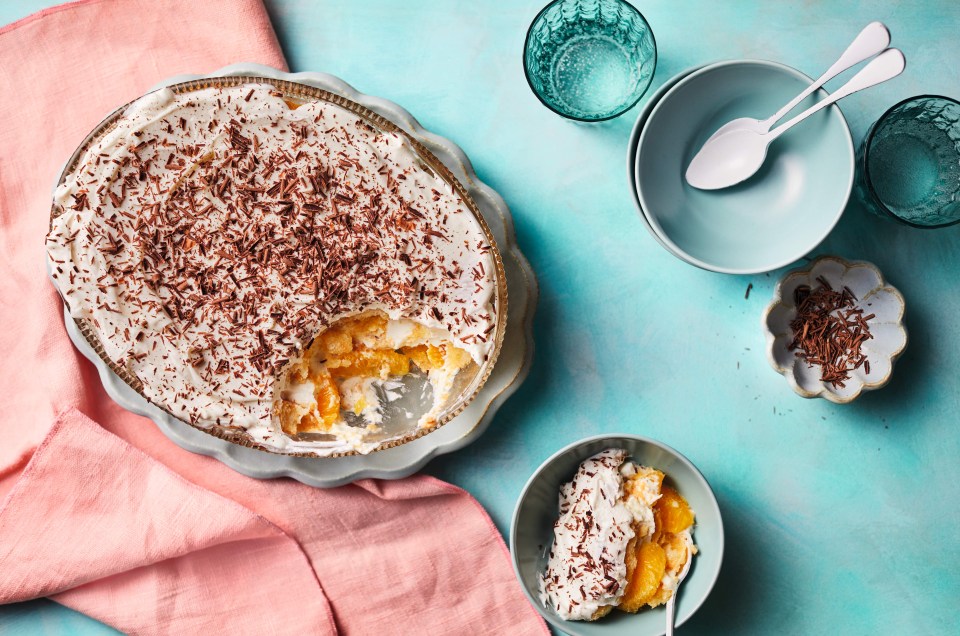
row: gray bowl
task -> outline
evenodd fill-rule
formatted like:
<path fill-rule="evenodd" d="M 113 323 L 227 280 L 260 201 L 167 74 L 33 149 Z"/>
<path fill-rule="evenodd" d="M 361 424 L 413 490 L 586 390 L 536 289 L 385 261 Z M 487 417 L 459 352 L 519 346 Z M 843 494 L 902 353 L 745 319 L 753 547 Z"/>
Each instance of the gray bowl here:
<path fill-rule="evenodd" d="M 708 596 L 719 574 L 724 548 L 724 535 L 720 511 L 710 486 L 694 465 L 674 449 L 648 438 L 624 434 L 595 436 L 578 441 L 562 449 L 546 460 L 528 480 L 515 507 L 509 535 L 511 555 L 515 572 L 528 599 L 546 620 L 557 628 L 571 635 L 630 636 L 657 636 L 665 633 L 665 611 L 663 606 L 630 614 L 615 610 L 609 615 L 595 622 L 565 621 L 550 609 L 543 606 L 538 597 L 538 574 L 545 570 L 548 555 L 553 539 L 553 526 L 558 516 L 559 491 L 562 484 L 572 479 L 580 463 L 589 457 L 608 448 L 627 449 L 633 461 L 665 472 L 667 482 L 686 498 L 696 515 L 693 537 L 699 549 L 686 580 L 681 584 L 677 605 L 676 624 L 680 625 L 694 614 Z"/>
<path fill-rule="evenodd" d="M 739 117 L 766 117 L 813 82 L 808 76 L 786 65 L 762 60 L 736 60 L 714 63 L 690 73 L 671 86 L 654 105 L 639 135 L 636 168 L 636 188 L 639 201 L 650 226 L 672 253 L 703 269 L 730 274 L 747 274 L 770 271 L 792 263 L 815 248 L 831 231 L 843 213 L 851 191 L 855 167 L 852 138 L 840 108 L 831 105 L 773 144 L 762 168 L 753 177 L 734 187 L 711 191 L 697 190 L 685 182 L 683 175 L 690 161 L 709 136 L 726 123 Z M 822 89 L 799 104 L 803 108 L 829 95 Z"/>
<path fill-rule="evenodd" d="M 641 108 L 632 130 L 628 143 L 627 164 L 627 175 L 633 201 L 639 216 L 645 227 L 656 242 L 669 252 L 681 260 L 690 263 L 683 255 L 674 251 L 656 232 L 648 219 L 639 199 L 636 176 L 638 161 L 638 149 L 640 136 L 653 109 L 666 93 L 682 79 L 703 67 L 702 65 L 690 68 L 675 75 L 669 79 L 656 90 Z"/>

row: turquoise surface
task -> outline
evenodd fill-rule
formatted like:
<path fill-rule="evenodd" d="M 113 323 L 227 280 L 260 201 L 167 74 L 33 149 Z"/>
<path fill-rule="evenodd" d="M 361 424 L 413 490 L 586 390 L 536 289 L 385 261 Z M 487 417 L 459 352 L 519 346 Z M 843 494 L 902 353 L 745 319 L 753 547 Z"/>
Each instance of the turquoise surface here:
<path fill-rule="evenodd" d="M 540 278 L 541 298 L 535 321 L 536 353 L 530 377 L 477 444 L 429 464 L 427 471 L 468 489 L 486 507 L 501 530 L 506 530 L 514 502 L 532 470 L 562 445 L 592 434 L 620 432 L 652 436 L 679 450 L 701 470 L 716 492 L 726 529 L 726 557 L 717 586 L 705 605 L 684 627 L 681 634 L 953 634 L 960 623 L 960 430 L 960 340 L 957 272 L 960 265 L 960 226 L 927 232 L 879 220 L 852 204 L 831 236 L 816 252 L 873 262 L 906 297 L 911 342 L 888 386 L 846 406 L 798 398 L 764 358 L 760 317 L 779 275 L 729 276 L 697 270 L 668 254 L 650 237 L 633 208 L 623 165 L 635 109 L 608 124 L 574 124 L 550 112 L 532 95 L 523 76 L 521 53 L 526 27 L 544 3 L 539 0 L 488 2 L 330 2 L 269 0 L 268 5 L 292 69 L 326 71 L 408 108 L 427 128 L 456 141 L 470 155 L 480 177 L 500 192 L 512 207 L 520 243 Z M 904 76 L 841 102 L 856 142 L 888 106 L 921 92 L 960 96 L 959 3 L 878 1 L 737 2 L 637 0 L 657 37 L 659 60 L 651 91 L 678 71 L 713 60 L 746 57 L 779 60 L 814 76 L 829 66 L 867 21 L 884 20 L 909 61 Z M 101 635 L 106 628 L 46 601 L 0 608 L 0 633 Z M 8 22 L 52 3 L 35 0 L 0 3 L 0 22 Z"/>

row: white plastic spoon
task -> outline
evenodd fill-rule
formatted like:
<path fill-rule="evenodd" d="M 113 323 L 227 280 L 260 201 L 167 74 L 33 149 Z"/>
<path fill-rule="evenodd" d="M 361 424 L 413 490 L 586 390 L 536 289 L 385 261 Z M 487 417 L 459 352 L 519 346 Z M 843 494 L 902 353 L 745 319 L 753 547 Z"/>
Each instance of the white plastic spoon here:
<path fill-rule="evenodd" d="M 735 119 L 721 126 L 705 143 L 709 143 L 715 138 L 733 130 L 750 129 L 760 133 L 765 133 L 804 99 L 817 90 L 827 82 L 848 69 L 884 51 L 890 45 L 890 33 L 886 26 L 880 22 L 872 22 L 864 28 L 834 64 L 812 84 L 771 117 L 764 120 L 746 117 Z"/>
<path fill-rule="evenodd" d="M 853 93 L 884 82 L 900 74 L 905 69 L 905 58 L 898 49 L 888 49 L 875 58 L 834 93 L 778 127 L 764 134 L 748 129 L 735 130 L 718 137 L 705 144 L 692 160 L 686 171 L 686 180 L 693 187 L 706 190 L 720 189 L 742 182 L 757 172 L 764 162 L 769 144 L 798 123 L 826 107 Z"/>

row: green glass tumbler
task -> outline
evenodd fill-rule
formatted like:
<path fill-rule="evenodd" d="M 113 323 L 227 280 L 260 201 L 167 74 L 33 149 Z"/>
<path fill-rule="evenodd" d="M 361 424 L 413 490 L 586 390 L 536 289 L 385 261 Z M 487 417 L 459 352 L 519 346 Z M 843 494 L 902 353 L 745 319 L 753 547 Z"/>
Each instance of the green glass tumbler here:
<path fill-rule="evenodd" d="M 651 82 L 656 66 L 656 43 L 650 26 L 638 10 L 623 0 L 556 0 L 544 8 L 533 21 L 527 33 L 523 58 L 526 77 L 532 90 L 544 105 L 562 116 L 579 121 L 594 122 L 613 118 L 627 111 L 638 102 Z"/>
<path fill-rule="evenodd" d="M 960 222 L 960 103 L 950 98 L 936 95 L 923 95 L 905 100 L 892 107 L 873 125 L 861 144 L 857 154 L 857 196 L 868 210 L 876 215 L 918 228 L 940 228 Z"/>

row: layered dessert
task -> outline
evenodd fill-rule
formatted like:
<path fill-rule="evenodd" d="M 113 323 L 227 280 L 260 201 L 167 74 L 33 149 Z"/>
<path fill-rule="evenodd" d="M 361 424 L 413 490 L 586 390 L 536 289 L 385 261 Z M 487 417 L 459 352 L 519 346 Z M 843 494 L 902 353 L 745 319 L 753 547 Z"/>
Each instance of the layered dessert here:
<path fill-rule="evenodd" d="M 608 449 L 583 461 L 572 480 L 561 487 L 559 517 L 554 527 L 554 537 L 546 569 L 539 577 L 539 597 L 545 607 L 550 607 L 565 620 L 598 620 L 616 608 L 634 613 L 645 607 L 655 607 L 667 602 L 676 591 L 680 572 L 697 551 L 691 532 L 695 515 L 684 498 L 675 490 L 664 484 L 664 474 L 658 470 L 633 463 L 624 449 Z"/>
<path fill-rule="evenodd" d="M 485 228 L 453 185 L 425 163 L 405 135 L 381 130 L 344 108 L 322 101 L 294 103 L 268 83 L 253 83 L 240 86 L 156 91 L 130 104 L 110 129 L 95 138 L 56 189 L 53 219 L 47 241 L 49 270 L 72 316 L 89 324 L 107 358 L 130 377 L 145 397 L 177 417 L 203 428 L 215 426 L 239 429 L 264 448 L 290 452 L 322 447 L 370 451 L 369 433 L 378 431 L 384 404 L 404 390 L 400 379 L 413 372 L 425 376 L 433 405 L 414 418 L 421 429 L 434 426 L 465 367 L 483 367 L 495 353 L 497 326 L 497 259 Z"/>

